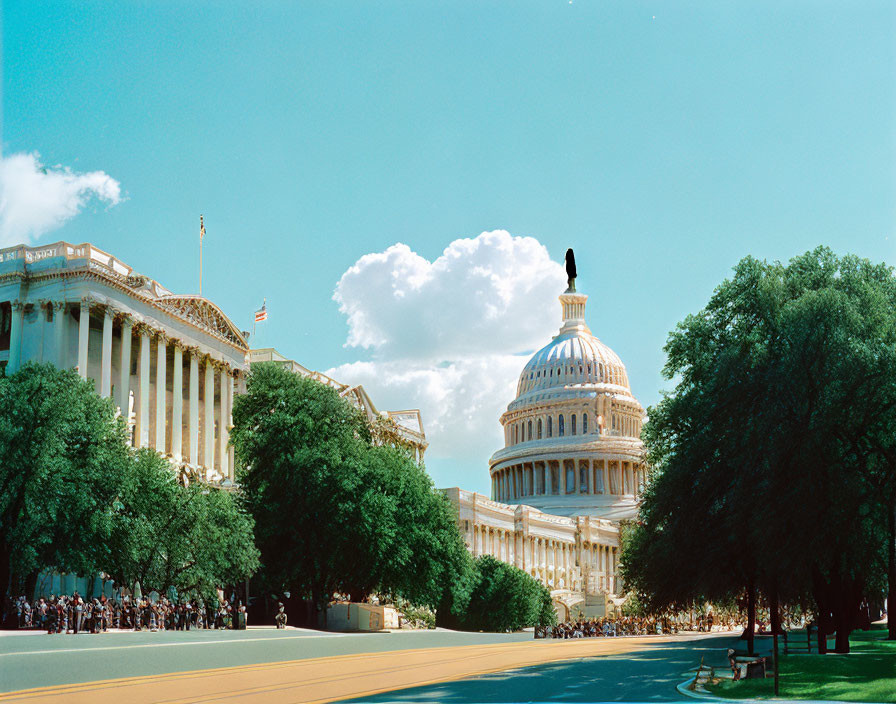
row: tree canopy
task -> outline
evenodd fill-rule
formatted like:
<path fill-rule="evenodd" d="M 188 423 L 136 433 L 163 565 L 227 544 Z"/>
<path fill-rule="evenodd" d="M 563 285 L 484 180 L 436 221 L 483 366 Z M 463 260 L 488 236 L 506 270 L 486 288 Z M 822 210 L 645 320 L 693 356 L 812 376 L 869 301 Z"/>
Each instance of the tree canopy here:
<path fill-rule="evenodd" d="M 335 593 L 343 593 L 360 600 L 375 591 L 393 594 L 432 608 L 456 601 L 449 593 L 467 583 L 471 567 L 448 500 L 435 490 L 424 470 L 399 446 L 374 444 L 366 417 L 333 389 L 274 364 L 254 364 L 247 383 L 247 393 L 234 399 L 232 442 L 243 468 L 239 475 L 247 507 L 255 519 L 257 543 L 261 552 L 262 580 L 271 591 L 307 598 L 315 609 L 321 610 Z"/>
<path fill-rule="evenodd" d="M 537 580 L 518 568 L 486 554 L 475 559 L 475 571 L 469 600 L 460 614 L 459 625 L 463 629 L 502 632 L 519 630 L 525 627 L 556 625 L 556 616 L 548 589 Z"/>
<path fill-rule="evenodd" d="M 74 371 L 58 369 L 50 364 L 25 363 L 14 375 L 0 378 L 0 549 L 0 584 L 6 589 L 22 590 L 25 576 L 47 567 L 86 574 L 98 569 L 101 556 L 100 549 L 110 538 L 112 526 L 111 504 L 124 487 L 130 459 L 125 436 L 125 428 L 111 401 L 98 397 L 91 382 L 80 379 Z"/>
<path fill-rule="evenodd" d="M 213 594 L 216 587 L 238 584 L 252 575 L 258 567 L 258 552 L 254 545 L 252 519 L 239 505 L 235 495 L 225 490 L 198 483 L 182 484 L 166 459 L 149 449 L 141 449 L 131 463 L 127 482 L 113 509 L 112 535 L 103 568 L 117 583 L 132 586 L 139 581 L 143 590 L 165 593 L 171 588 L 182 593 L 200 593 L 206 596 Z"/>
<path fill-rule="evenodd" d="M 887 511 L 892 515 L 893 464 L 886 459 L 893 449 L 896 412 L 896 288 L 892 268 L 852 256 L 838 257 L 824 247 L 782 265 L 746 258 L 738 264 L 731 279 L 722 282 L 703 311 L 687 317 L 668 337 L 665 375 L 678 383 L 650 413 L 644 433 L 653 474 L 642 505 L 639 525 L 628 538 L 623 557 L 623 576 L 643 601 L 658 610 L 685 605 L 699 599 L 729 599 L 740 592 L 761 589 L 769 599 L 774 619 L 778 599 L 800 599 L 811 592 L 824 630 L 837 632 L 837 649 L 844 652 L 862 600 L 881 588 L 887 541 Z"/>

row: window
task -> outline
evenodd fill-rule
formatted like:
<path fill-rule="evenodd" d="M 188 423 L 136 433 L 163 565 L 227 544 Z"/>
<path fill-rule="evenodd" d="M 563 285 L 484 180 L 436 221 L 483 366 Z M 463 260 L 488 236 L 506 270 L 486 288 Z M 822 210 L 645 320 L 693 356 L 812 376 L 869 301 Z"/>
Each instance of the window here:
<path fill-rule="evenodd" d="M 532 440 L 533 438 L 533 427 L 532 422 L 533 421 L 529 420 L 527 429 L 528 433 L 528 440 Z"/>
<path fill-rule="evenodd" d="M 558 418 L 558 436 L 563 437 L 565 433 L 565 429 L 564 418 L 562 414 Z"/>
<path fill-rule="evenodd" d="M 576 435 L 577 423 L 577 419 L 575 414 L 574 413 L 571 417 L 571 435 Z"/>
<path fill-rule="evenodd" d="M 540 418 L 537 422 L 537 439 L 542 439 L 542 421 Z"/>
<path fill-rule="evenodd" d="M 582 416 L 582 434 L 587 434 L 588 432 L 588 418 L 587 413 L 583 413 Z"/>
<path fill-rule="evenodd" d="M 552 437 L 553 428 L 552 427 L 553 423 L 552 422 L 552 417 L 548 417 L 547 422 L 547 437 L 550 438 Z"/>

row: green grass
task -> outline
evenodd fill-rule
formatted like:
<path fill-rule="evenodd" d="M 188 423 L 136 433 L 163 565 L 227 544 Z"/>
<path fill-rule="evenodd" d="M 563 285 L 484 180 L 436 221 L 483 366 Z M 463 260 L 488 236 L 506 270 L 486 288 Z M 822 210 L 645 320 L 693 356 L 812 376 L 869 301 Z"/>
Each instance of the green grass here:
<path fill-rule="evenodd" d="M 787 699 L 837 700 L 855 702 L 896 702 L 896 642 L 885 641 L 886 629 L 876 628 L 867 632 L 857 631 L 850 636 L 851 651 L 849 655 L 798 655 L 780 656 L 780 697 Z M 709 689 L 717 696 L 734 699 L 769 698 L 774 697 L 772 677 L 764 680 L 725 681 Z"/>

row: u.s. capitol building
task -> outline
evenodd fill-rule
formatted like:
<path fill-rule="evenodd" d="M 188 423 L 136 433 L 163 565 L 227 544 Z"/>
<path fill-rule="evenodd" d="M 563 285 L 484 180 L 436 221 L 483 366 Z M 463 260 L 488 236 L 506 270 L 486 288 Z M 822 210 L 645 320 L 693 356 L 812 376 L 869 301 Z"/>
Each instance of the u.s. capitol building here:
<path fill-rule="evenodd" d="M 559 617 L 602 615 L 620 602 L 621 583 L 618 576 L 619 522 L 636 516 L 639 496 L 647 476 L 640 433 L 645 411 L 631 392 L 625 367 L 617 354 L 593 335 L 585 322 L 586 295 L 575 292 L 574 285 L 559 297 L 563 320 L 559 333 L 526 364 L 518 381 L 517 394 L 501 417 L 505 446 L 490 458 L 491 497 L 455 488 L 445 491 L 457 507 L 459 526 L 473 556 L 489 554 L 523 569 L 549 587 Z"/>

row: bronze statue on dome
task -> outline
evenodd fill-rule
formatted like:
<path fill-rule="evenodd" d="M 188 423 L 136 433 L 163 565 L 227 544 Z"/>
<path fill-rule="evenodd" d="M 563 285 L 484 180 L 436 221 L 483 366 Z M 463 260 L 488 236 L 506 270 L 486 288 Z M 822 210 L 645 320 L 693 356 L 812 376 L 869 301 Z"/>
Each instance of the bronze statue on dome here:
<path fill-rule="evenodd" d="M 568 288 L 566 293 L 576 293 L 575 282 L 576 276 L 577 274 L 574 253 L 572 248 L 569 248 L 566 253 L 565 260 L 566 270 L 568 278 Z"/>

